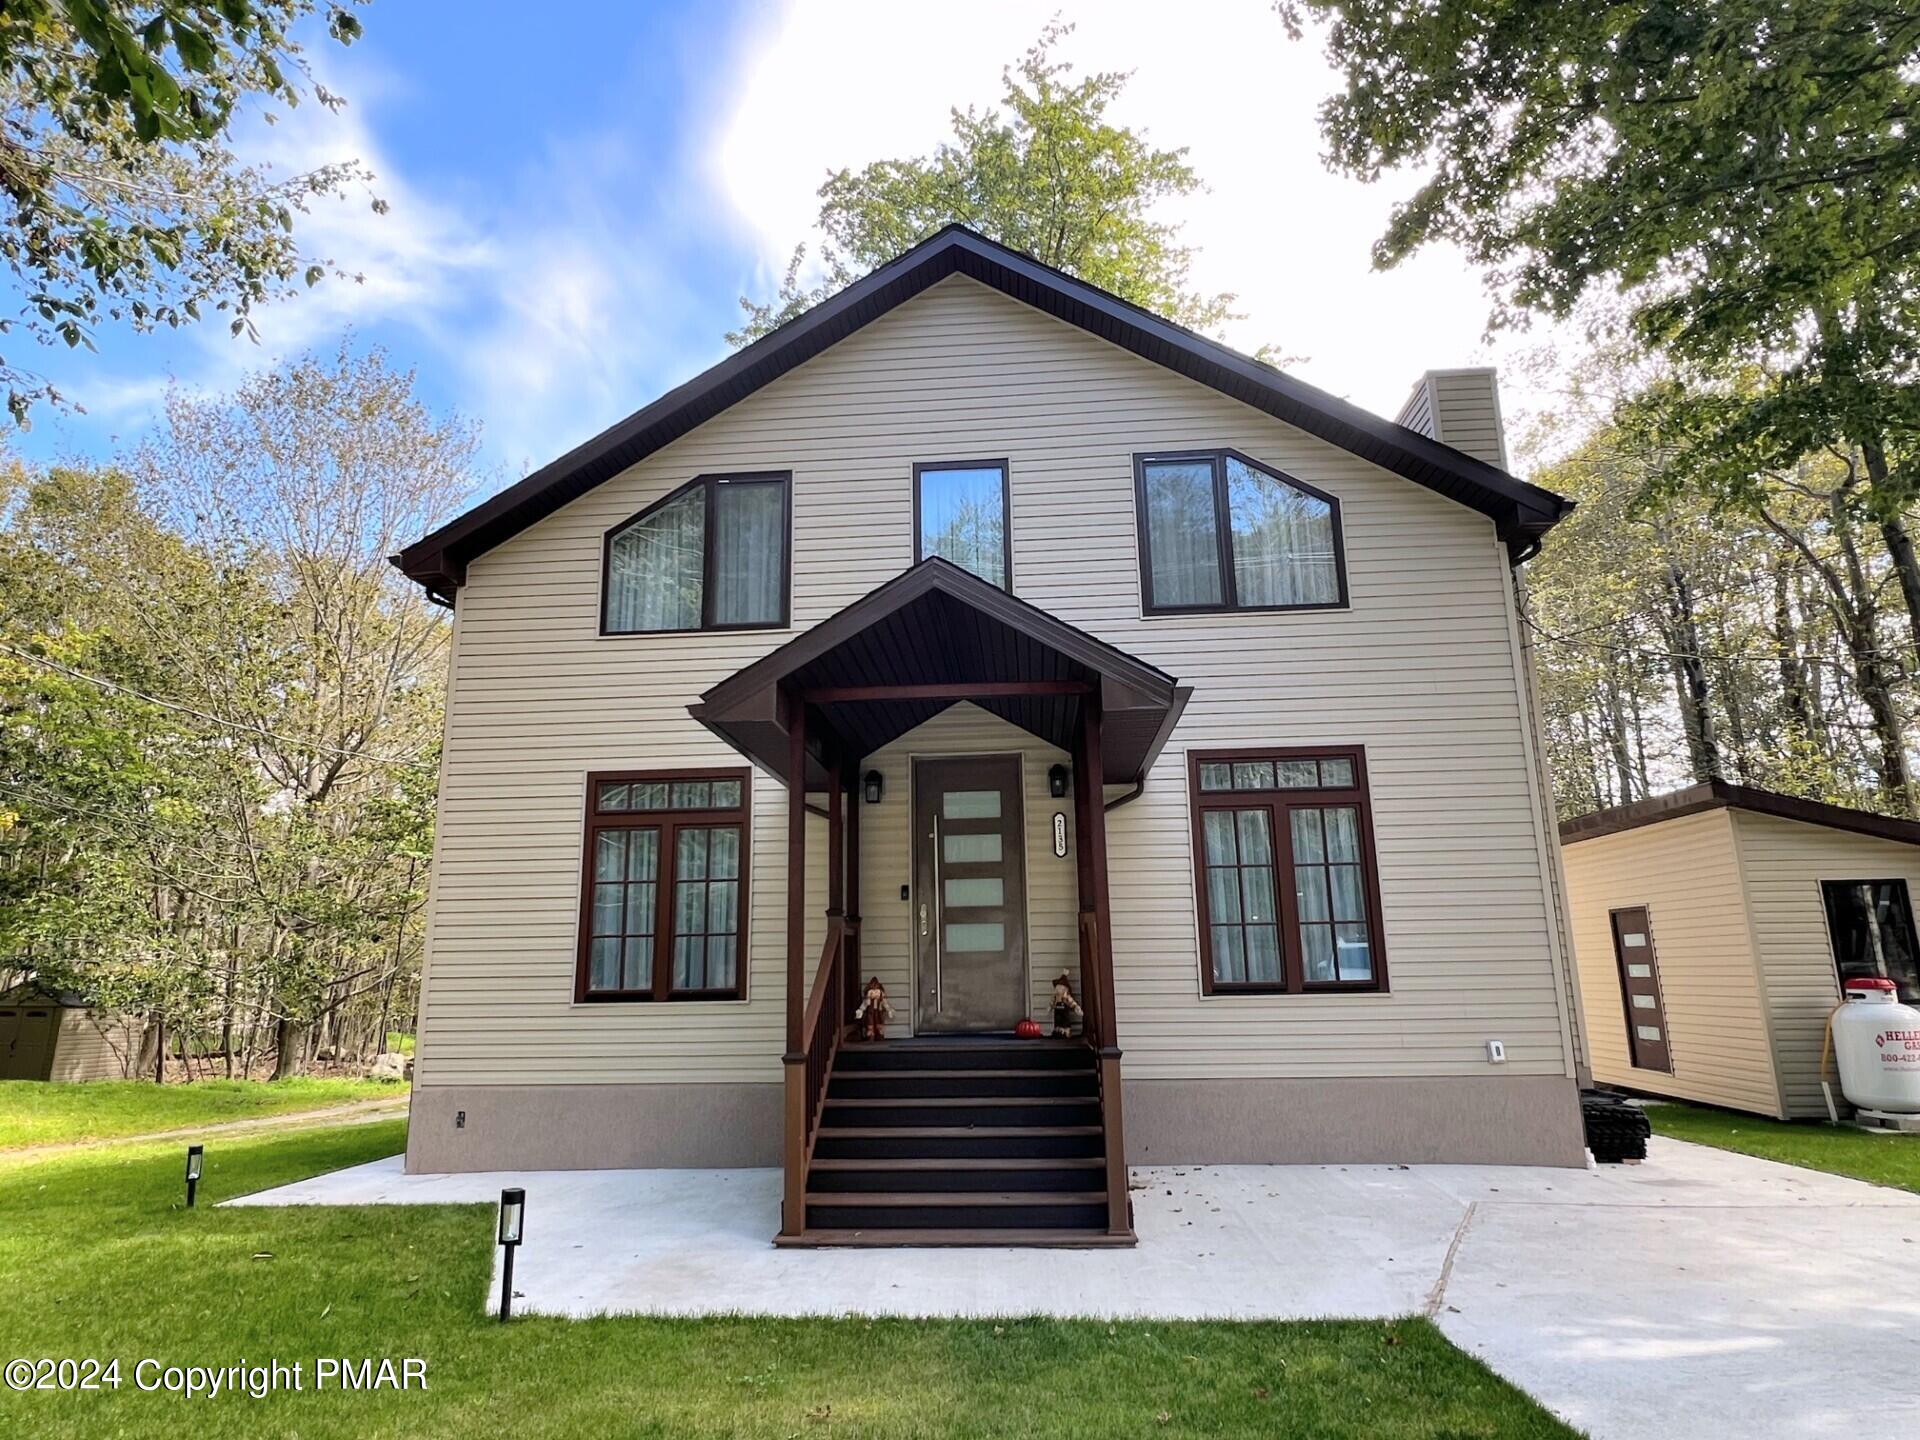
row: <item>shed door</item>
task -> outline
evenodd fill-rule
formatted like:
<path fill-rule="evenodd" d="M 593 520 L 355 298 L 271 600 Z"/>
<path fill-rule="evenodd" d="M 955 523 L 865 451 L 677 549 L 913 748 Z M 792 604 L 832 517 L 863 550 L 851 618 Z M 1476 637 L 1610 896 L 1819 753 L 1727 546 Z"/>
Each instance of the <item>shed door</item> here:
<path fill-rule="evenodd" d="M 1613 942 L 1621 981 L 1632 1064 L 1635 1068 L 1672 1073 L 1668 1036 L 1648 913 L 1644 906 L 1611 911 Z"/>
<path fill-rule="evenodd" d="M 49 1076 L 52 1057 L 54 1014 L 46 1009 L 0 1012 L 0 1078 L 12 1079 L 43 1080 Z"/>

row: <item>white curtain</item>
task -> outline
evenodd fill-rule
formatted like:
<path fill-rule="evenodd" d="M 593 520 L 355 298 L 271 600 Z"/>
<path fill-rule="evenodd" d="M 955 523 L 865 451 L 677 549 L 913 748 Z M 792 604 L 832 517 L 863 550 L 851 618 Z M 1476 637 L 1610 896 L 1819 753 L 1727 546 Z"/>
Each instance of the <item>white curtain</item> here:
<path fill-rule="evenodd" d="M 1153 606 L 1160 607 L 1215 605 L 1223 603 L 1211 460 L 1154 463 L 1144 468 Z"/>
<path fill-rule="evenodd" d="M 1225 460 L 1233 545 L 1235 584 L 1241 606 L 1273 606 L 1338 603 L 1339 593 L 1331 505 L 1230 456 Z"/>
<path fill-rule="evenodd" d="M 700 626 L 705 529 L 705 493 L 698 487 L 620 532 L 611 543 L 607 579 L 606 628 L 613 632 L 696 629 Z"/>
<path fill-rule="evenodd" d="M 784 485 L 778 482 L 719 483 L 716 489 L 713 585 L 713 620 L 716 625 L 777 624 L 782 618 L 785 582 Z"/>

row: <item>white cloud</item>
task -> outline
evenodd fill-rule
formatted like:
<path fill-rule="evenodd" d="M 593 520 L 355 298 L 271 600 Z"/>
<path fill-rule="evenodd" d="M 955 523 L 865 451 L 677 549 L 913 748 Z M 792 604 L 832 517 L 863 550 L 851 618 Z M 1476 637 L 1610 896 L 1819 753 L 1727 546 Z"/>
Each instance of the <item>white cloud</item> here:
<path fill-rule="evenodd" d="M 1077 27 L 1059 51 L 1080 70 L 1109 69 L 1134 73 L 1114 115 L 1164 146 L 1185 146 L 1210 191 L 1170 206 L 1165 217 L 1185 222 L 1184 238 L 1198 248 L 1193 279 L 1198 289 L 1234 292 L 1247 318 L 1229 327 L 1228 341 L 1250 351 L 1267 342 L 1304 359 L 1294 373 L 1380 413 L 1394 414 L 1417 375 L 1430 367 L 1510 361 L 1520 347 L 1510 338 L 1490 348 L 1481 341 L 1489 305 L 1479 278 L 1458 253 L 1441 246 L 1385 274 L 1371 270 L 1370 247 L 1411 182 L 1402 175 L 1370 187 L 1329 173 L 1323 166 L 1316 111 L 1337 82 L 1316 40 L 1291 41 L 1271 8 L 1254 0 L 1191 0 L 1173 17 L 1162 0 L 1104 0 L 1060 13 Z M 960 25 L 944 11 L 872 0 L 786 0 L 750 38 L 734 110 L 718 124 L 711 150 L 723 193 L 756 238 L 759 270 L 748 282 L 766 289 L 818 212 L 814 191 L 828 169 L 927 151 L 948 133 L 948 108 L 997 102 L 1001 67 L 1024 51 L 1059 7 L 1059 0 L 974 0 Z M 1504 375 L 1510 416 L 1541 398 L 1509 364 Z"/>

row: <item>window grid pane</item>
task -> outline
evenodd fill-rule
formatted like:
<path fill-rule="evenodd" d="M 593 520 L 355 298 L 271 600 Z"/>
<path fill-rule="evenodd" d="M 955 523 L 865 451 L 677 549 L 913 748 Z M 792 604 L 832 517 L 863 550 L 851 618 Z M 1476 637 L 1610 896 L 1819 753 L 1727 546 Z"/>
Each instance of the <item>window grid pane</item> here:
<path fill-rule="evenodd" d="M 1282 974 L 1269 811 L 1263 807 L 1234 810 L 1208 810 L 1203 816 L 1206 850 L 1206 881 L 1213 971 L 1215 984 L 1279 984 Z"/>
<path fill-rule="evenodd" d="M 648 989 L 658 890 L 659 831 L 653 829 L 601 830 L 595 837 L 594 877 L 590 908 L 588 988 L 597 991 L 640 990 Z"/>
<path fill-rule="evenodd" d="M 1369 982 L 1374 976 L 1370 931 L 1367 921 L 1359 842 L 1358 811 L 1352 806 L 1294 807 L 1289 818 L 1304 979 L 1308 983 Z"/>
<path fill-rule="evenodd" d="M 606 628 L 616 632 L 641 632 L 700 628 L 702 607 L 706 504 L 704 488 L 695 488 L 614 536 L 608 548 Z"/>
<path fill-rule="evenodd" d="M 775 625 L 781 621 L 785 596 L 785 485 L 777 482 L 714 482 L 715 535 L 713 549 L 713 623 L 717 626 Z"/>
<path fill-rule="evenodd" d="M 681 828 L 676 837 L 673 947 L 673 985 L 676 990 L 728 989 L 735 985 L 738 924 L 739 827 L 731 826 Z"/>

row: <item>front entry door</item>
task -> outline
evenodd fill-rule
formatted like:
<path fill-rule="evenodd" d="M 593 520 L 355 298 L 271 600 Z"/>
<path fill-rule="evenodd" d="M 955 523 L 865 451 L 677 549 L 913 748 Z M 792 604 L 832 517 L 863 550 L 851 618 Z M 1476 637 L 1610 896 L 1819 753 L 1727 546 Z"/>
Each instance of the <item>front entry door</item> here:
<path fill-rule="evenodd" d="M 1027 1015 L 1028 1000 L 1021 765 L 1017 755 L 924 758 L 914 761 L 915 902 L 914 913 L 917 959 L 916 1032 L 1007 1031 Z"/>
<path fill-rule="evenodd" d="M 1635 1068 L 1672 1073 L 1669 1042 L 1648 913 L 1644 906 L 1612 910 L 1611 919 L 1617 964 L 1621 980 L 1632 1063 Z"/>

